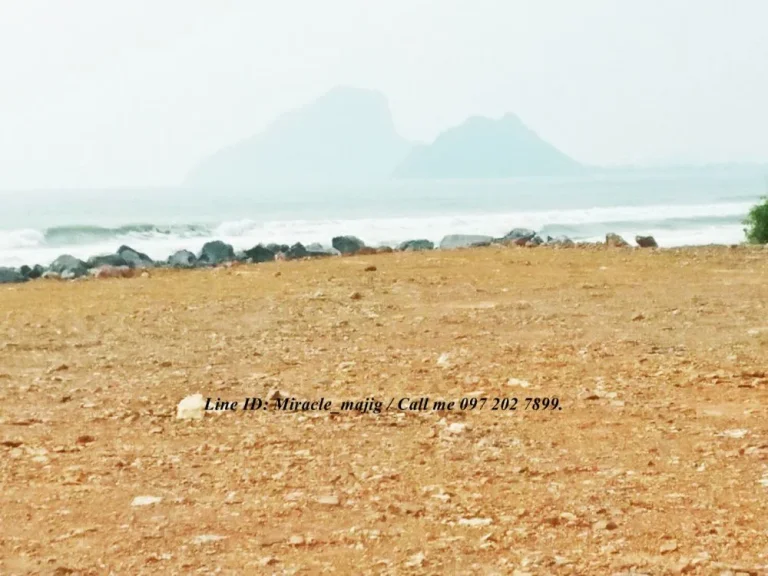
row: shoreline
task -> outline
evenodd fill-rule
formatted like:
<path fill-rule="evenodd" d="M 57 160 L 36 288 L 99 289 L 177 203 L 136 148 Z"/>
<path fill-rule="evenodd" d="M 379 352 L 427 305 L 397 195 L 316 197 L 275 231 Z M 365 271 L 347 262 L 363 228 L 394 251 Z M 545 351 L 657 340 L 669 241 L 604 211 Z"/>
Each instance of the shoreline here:
<path fill-rule="evenodd" d="M 37 279 L 52 279 L 73 280 L 88 277 L 131 277 L 149 270 L 166 268 L 189 269 L 262 263 L 271 261 L 300 260 L 344 256 L 417 251 L 430 252 L 494 246 L 536 248 L 543 247 L 562 249 L 619 248 L 632 249 L 675 250 L 714 247 L 727 247 L 748 246 L 748 244 L 728 245 L 713 244 L 692 246 L 660 247 L 652 236 L 635 236 L 635 247 L 617 234 L 608 233 L 604 242 L 576 242 L 566 236 L 542 238 L 539 233 L 529 229 L 516 228 L 500 238 L 482 235 L 453 234 L 445 236 L 437 245 L 428 239 L 416 239 L 403 242 L 396 247 L 386 246 L 371 247 L 356 236 L 338 236 L 333 238 L 330 247 L 316 243 L 305 246 L 298 242 L 291 245 L 259 244 L 247 250 L 235 251 L 231 245 L 219 240 L 207 241 L 196 255 L 188 250 L 178 250 L 160 262 L 124 244 L 111 254 L 94 255 L 85 261 L 64 253 L 47 266 L 37 264 L 14 267 L 0 267 L 0 284 L 22 283 Z"/>

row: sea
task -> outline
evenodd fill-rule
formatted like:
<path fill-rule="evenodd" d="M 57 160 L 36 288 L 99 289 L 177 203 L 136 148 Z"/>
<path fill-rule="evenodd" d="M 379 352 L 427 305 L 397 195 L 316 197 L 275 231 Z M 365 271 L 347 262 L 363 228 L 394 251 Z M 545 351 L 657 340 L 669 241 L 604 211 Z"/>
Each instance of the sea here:
<path fill-rule="evenodd" d="M 312 185 L 232 191 L 220 190 L 158 189 L 64 190 L 0 192 L 0 266 L 47 265 L 63 253 L 82 258 L 113 252 L 124 243 L 161 261 L 180 248 L 198 252 L 204 243 L 217 238 L 231 244 L 236 250 L 250 248 L 259 243 L 318 243 L 329 247 L 334 236 L 355 234 L 370 246 L 393 245 L 406 240 L 426 238 L 437 243 L 447 234 L 480 234 L 498 237 L 517 227 L 532 228 L 544 236 L 566 235 L 577 241 L 597 241 L 614 231 L 631 241 L 635 235 L 653 235 L 662 247 L 739 243 L 744 241 L 744 220 L 750 208 L 767 192 L 765 174 L 731 175 L 659 175 L 647 174 L 594 175 L 576 178 L 522 179 L 491 181 L 402 181 L 365 185 L 322 187 Z"/>

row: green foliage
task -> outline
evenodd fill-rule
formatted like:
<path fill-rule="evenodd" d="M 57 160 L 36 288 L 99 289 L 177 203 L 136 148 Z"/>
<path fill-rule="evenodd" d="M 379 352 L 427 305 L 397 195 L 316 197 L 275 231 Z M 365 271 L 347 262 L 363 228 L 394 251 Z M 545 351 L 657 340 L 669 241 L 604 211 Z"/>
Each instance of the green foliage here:
<path fill-rule="evenodd" d="M 755 205 L 750 211 L 747 218 L 743 223 L 747 226 L 744 231 L 747 237 L 748 242 L 755 244 L 764 244 L 768 243 L 768 195 L 762 199 L 762 203 Z"/>

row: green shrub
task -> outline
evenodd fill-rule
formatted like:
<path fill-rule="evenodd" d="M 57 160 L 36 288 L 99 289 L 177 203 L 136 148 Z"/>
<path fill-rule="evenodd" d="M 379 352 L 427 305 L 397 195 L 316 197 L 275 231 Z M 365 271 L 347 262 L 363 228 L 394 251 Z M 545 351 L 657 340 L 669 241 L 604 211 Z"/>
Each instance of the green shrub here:
<path fill-rule="evenodd" d="M 762 203 L 755 205 L 750 211 L 747 218 L 743 223 L 746 225 L 745 232 L 748 242 L 755 244 L 764 244 L 768 243 L 768 195 L 762 199 Z"/>

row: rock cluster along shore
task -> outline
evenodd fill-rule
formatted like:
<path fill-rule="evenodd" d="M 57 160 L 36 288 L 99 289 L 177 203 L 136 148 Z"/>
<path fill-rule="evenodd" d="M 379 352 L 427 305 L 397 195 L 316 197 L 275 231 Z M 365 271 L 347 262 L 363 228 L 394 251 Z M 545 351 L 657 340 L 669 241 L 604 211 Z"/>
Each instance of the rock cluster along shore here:
<path fill-rule="evenodd" d="M 533 230 L 517 228 L 500 238 L 481 235 L 449 235 L 444 237 L 437 247 L 430 240 L 418 239 L 403 242 L 395 248 L 387 246 L 372 248 L 355 236 L 340 236 L 332 238 L 332 248 L 327 248 L 319 244 L 304 245 L 299 242 L 291 246 L 275 244 L 259 244 L 247 250 L 235 251 L 232 246 L 218 240 L 207 242 L 198 254 L 185 250 L 176 251 L 164 261 L 155 261 L 147 255 L 125 245 L 119 247 L 115 253 L 91 257 L 85 262 L 68 254 L 60 255 L 47 267 L 37 264 L 18 268 L 0 267 L 0 283 L 19 283 L 39 278 L 74 279 L 91 276 L 96 278 L 115 277 L 130 277 L 152 268 L 195 268 L 210 267 L 232 263 L 259 263 L 278 260 L 291 260 L 360 254 L 372 254 L 396 251 L 422 251 L 438 249 L 446 250 L 462 248 L 488 246 L 492 244 L 527 247 L 548 246 L 563 248 L 590 245 L 595 243 L 578 243 L 565 236 L 543 238 Z M 620 236 L 611 233 L 606 235 L 605 243 L 597 243 L 610 247 L 627 247 L 631 245 Z M 656 248 L 657 244 L 652 236 L 636 236 L 635 241 L 640 248 Z"/>

